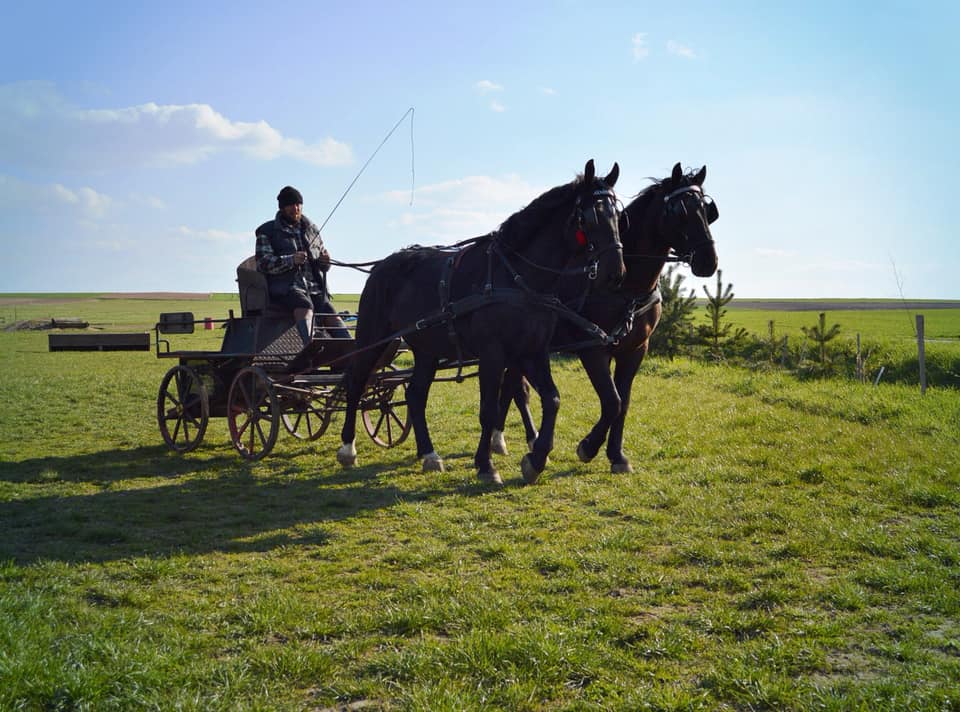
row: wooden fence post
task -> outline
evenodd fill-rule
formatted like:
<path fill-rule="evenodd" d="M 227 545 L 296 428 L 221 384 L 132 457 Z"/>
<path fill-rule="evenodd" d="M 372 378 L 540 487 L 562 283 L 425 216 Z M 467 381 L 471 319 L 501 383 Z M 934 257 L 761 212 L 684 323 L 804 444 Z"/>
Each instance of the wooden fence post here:
<path fill-rule="evenodd" d="M 863 384 L 866 380 L 864 359 L 862 354 L 861 341 L 861 335 L 858 331 L 856 335 L 856 364 L 857 378 Z"/>
<path fill-rule="evenodd" d="M 919 373 L 921 394 L 924 395 L 927 387 L 925 363 L 924 330 L 924 316 L 921 314 L 916 314 L 916 326 L 918 349 Z"/>

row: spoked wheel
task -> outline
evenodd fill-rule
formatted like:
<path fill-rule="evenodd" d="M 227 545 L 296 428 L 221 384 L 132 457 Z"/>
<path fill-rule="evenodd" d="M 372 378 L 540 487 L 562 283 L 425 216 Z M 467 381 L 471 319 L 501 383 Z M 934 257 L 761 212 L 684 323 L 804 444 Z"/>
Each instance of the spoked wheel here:
<path fill-rule="evenodd" d="M 327 429 L 331 421 L 331 413 L 327 406 L 326 398 L 305 395 L 296 399 L 289 407 L 285 407 L 281 417 L 284 426 L 288 433 L 299 439 L 308 440 L 315 440 L 322 436 Z"/>
<path fill-rule="evenodd" d="M 411 429 L 405 396 L 406 384 L 404 380 L 389 375 L 397 369 L 392 365 L 387 365 L 377 375 L 373 383 L 368 389 L 361 401 L 361 417 L 365 430 L 374 443 L 385 448 L 395 447 L 406 439 Z"/>
<path fill-rule="evenodd" d="M 157 400 L 157 420 L 162 437 L 169 447 L 179 453 L 186 453 L 196 448 L 202 442 L 209 419 L 209 400 L 206 388 L 196 372 L 188 366 L 178 365 L 171 368 L 162 379 Z"/>
<path fill-rule="evenodd" d="M 238 372 L 230 387 L 228 398 L 228 422 L 231 439 L 234 446 L 244 458 L 253 461 L 263 458 L 271 451 L 277 440 L 280 420 L 280 411 L 274 386 L 262 369 L 258 367 L 245 367 Z"/>

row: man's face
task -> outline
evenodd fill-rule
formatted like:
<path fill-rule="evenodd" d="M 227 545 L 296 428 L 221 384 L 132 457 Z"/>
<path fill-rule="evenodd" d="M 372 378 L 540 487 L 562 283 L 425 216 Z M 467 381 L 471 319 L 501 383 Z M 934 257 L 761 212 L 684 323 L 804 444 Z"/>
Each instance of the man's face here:
<path fill-rule="evenodd" d="M 285 218 L 285 219 L 294 224 L 299 223 L 302 215 L 302 204 L 296 204 L 288 205 L 281 208 L 281 213 Z"/>

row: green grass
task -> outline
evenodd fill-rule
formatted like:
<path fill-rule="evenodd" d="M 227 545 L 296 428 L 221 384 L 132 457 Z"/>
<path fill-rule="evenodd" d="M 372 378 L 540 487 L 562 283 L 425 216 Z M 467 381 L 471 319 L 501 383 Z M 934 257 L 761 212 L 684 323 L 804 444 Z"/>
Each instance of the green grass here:
<path fill-rule="evenodd" d="M 338 426 L 313 444 L 283 436 L 267 459 L 251 466 L 234 454 L 222 420 L 213 420 L 203 446 L 184 458 L 165 451 L 154 420 L 156 389 L 171 361 L 145 353 L 48 353 L 43 332 L 0 334 L 0 709 L 167 709 L 214 710 L 323 709 L 364 701 L 370 709 L 653 710 L 944 710 L 960 704 L 960 392 L 882 384 L 876 388 L 845 380 L 797 381 L 785 374 L 651 358 L 637 376 L 626 444 L 637 472 L 610 476 L 605 460 L 583 465 L 572 452 L 598 410 L 592 391 L 574 361 L 554 362 L 562 399 L 556 451 L 540 485 L 520 486 L 521 427 L 513 414 L 507 438 L 513 453 L 497 460 L 508 485 L 498 492 L 477 484 L 471 468 L 477 433 L 475 381 L 434 386 L 429 415 L 434 439 L 447 462 L 446 473 L 421 474 L 412 442 L 383 451 L 358 434 L 359 467 L 344 471 L 335 462 Z M 151 324 L 160 309 L 150 302 L 107 307 L 133 324 Z"/>

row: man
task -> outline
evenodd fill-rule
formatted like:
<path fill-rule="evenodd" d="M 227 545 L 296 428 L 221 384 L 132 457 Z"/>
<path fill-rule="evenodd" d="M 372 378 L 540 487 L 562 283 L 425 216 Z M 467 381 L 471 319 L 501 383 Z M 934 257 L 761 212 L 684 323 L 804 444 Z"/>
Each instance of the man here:
<path fill-rule="evenodd" d="M 258 270 L 266 274 L 271 301 L 291 309 L 299 332 L 306 346 L 312 340 L 314 312 L 335 315 L 324 320 L 325 325 L 332 337 L 349 338 L 350 334 L 336 314 L 326 289 L 326 274 L 330 265 L 330 256 L 323 244 L 318 228 L 302 212 L 302 193 L 290 186 L 285 186 L 278 195 L 278 211 L 274 220 L 266 222 L 256 230 L 256 258 Z"/>

